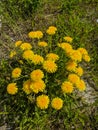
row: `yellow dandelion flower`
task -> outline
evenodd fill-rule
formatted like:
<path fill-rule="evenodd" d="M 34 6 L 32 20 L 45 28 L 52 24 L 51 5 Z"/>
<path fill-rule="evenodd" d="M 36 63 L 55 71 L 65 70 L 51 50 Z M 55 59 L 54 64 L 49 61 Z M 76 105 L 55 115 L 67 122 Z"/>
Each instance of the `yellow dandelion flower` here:
<path fill-rule="evenodd" d="M 9 84 L 8 84 L 7 88 L 7 92 L 12 95 L 16 94 L 18 91 L 18 89 L 16 83 L 11 83 Z"/>
<path fill-rule="evenodd" d="M 28 50 L 32 49 L 32 47 L 30 43 L 22 43 L 20 47 L 22 50 Z"/>
<path fill-rule="evenodd" d="M 61 86 L 62 91 L 65 93 L 72 93 L 73 91 L 73 84 L 72 83 L 68 81 L 64 81 Z"/>
<path fill-rule="evenodd" d="M 68 79 L 71 83 L 75 84 L 79 83 L 80 79 L 80 77 L 78 75 L 74 74 L 70 74 L 68 75 Z"/>
<path fill-rule="evenodd" d="M 73 71 L 73 73 L 76 69 L 77 63 L 74 61 L 70 60 L 66 65 L 66 69 L 69 71 Z"/>
<path fill-rule="evenodd" d="M 32 92 L 30 88 L 31 80 L 30 79 L 26 81 L 23 83 L 23 89 L 22 87 L 23 91 L 27 94 L 30 94 Z"/>
<path fill-rule="evenodd" d="M 52 108 L 57 109 L 55 110 L 60 110 L 62 108 L 63 104 L 63 100 L 61 98 L 57 97 L 53 99 L 51 103 Z"/>
<path fill-rule="evenodd" d="M 59 56 L 58 55 L 53 53 L 50 53 L 46 55 L 47 60 L 51 60 L 55 62 L 55 61 L 59 59 Z"/>
<path fill-rule="evenodd" d="M 33 51 L 31 50 L 27 50 L 25 51 L 24 51 L 22 56 L 23 56 L 24 59 L 28 60 L 32 60 L 32 58 L 34 55 Z"/>
<path fill-rule="evenodd" d="M 47 42 L 43 41 L 42 42 L 38 42 L 38 46 L 44 47 L 48 46 Z"/>
<path fill-rule="evenodd" d="M 57 71 L 57 66 L 55 62 L 54 64 L 54 62 L 50 60 L 46 60 L 45 62 L 44 60 L 43 67 L 48 73 L 53 73 Z"/>
<path fill-rule="evenodd" d="M 18 41 L 16 42 L 15 43 L 15 47 L 17 47 L 21 45 L 22 43 L 22 41 Z"/>
<path fill-rule="evenodd" d="M 40 80 L 33 82 L 30 84 L 30 88 L 34 93 L 43 92 L 46 86 L 43 80 Z"/>
<path fill-rule="evenodd" d="M 67 36 L 66 37 L 65 35 L 64 40 L 71 43 L 73 39 L 71 37 Z"/>
<path fill-rule="evenodd" d="M 70 55 L 70 58 L 75 61 L 79 61 L 78 62 L 82 61 L 82 55 L 79 50 L 73 50 Z"/>
<path fill-rule="evenodd" d="M 10 54 L 10 58 L 12 58 L 16 55 L 16 51 L 11 51 Z"/>
<path fill-rule="evenodd" d="M 56 27 L 52 26 L 51 26 L 46 30 L 46 34 L 47 33 L 50 35 L 54 35 L 56 33 L 57 29 Z"/>
<path fill-rule="evenodd" d="M 73 49 L 72 50 L 72 46 L 68 43 L 61 43 L 60 46 L 66 53 L 68 56 L 69 56 Z"/>
<path fill-rule="evenodd" d="M 90 56 L 88 55 L 83 55 L 83 60 L 87 62 L 90 62 Z"/>
<path fill-rule="evenodd" d="M 80 91 L 84 91 L 86 88 L 85 82 L 83 80 L 79 80 L 81 81 L 77 83 L 76 86 Z"/>
<path fill-rule="evenodd" d="M 40 31 L 36 31 L 36 38 L 40 39 L 41 38 L 43 37 L 43 33 Z"/>
<path fill-rule="evenodd" d="M 75 73 L 77 73 L 77 75 L 82 76 L 83 75 L 83 71 L 82 67 L 78 66 L 80 67 L 76 68 Z"/>
<path fill-rule="evenodd" d="M 12 72 L 12 76 L 13 78 L 17 78 L 20 77 L 22 71 L 21 68 L 17 68 L 19 67 L 15 68 Z"/>
<path fill-rule="evenodd" d="M 30 31 L 32 32 L 29 32 L 28 36 L 31 38 L 36 38 L 36 32 L 34 31 Z"/>
<path fill-rule="evenodd" d="M 49 102 L 50 101 L 48 96 L 46 95 L 42 95 L 38 96 L 36 100 L 37 104 L 37 106 L 41 109 L 47 109 L 48 108 Z"/>
<path fill-rule="evenodd" d="M 38 65 L 37 64 L 39 65 L 43 63 L 44 59 L 43 57 L 37 54 L 34 54 L 31 60 L 34 65 Z"/>
<path fill-rule="evenodd" d="M 88 53 L 86 49 L 84 48 L 78 48 L 78 49 L 82 55 L 87 55 Z"/>
<path fill-rule="evenodd" d="M 27 35 L 31 38 L 38 38 L 39 39 L 43 37 L 43 33 L 40 31 L 32 31 Z"/>
<path fill-rule="evenodd" d="M 44 76 L 44 74 L 42 70 L 38 69 L 37 69 L 33 71 L 32 71 L 30 75 L 30 76 L 33 81 L 37 81 L 42 79 Z"/>

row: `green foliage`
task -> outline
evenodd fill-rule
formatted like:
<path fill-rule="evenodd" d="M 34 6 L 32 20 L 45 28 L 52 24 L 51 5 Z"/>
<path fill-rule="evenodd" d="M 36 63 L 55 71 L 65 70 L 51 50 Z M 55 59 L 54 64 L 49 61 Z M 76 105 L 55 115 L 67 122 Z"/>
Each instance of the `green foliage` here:
<path fill-rule="evenodd" d="M 78 88 L 74 87 L 75 91 L 72 90 L 70 94 L 70 88 L 68 88 L 68 93 L 67 91 L 63 92 L 61 89 L 62 84 L 64 81 L 68 81 L 67 76 L 73 71 L 68 71 L 66 68 L 66 63 L 71 59 L 70 55 L 73 51 L 74 50 L 69 50 L 66 46 L 65 50 L 63 47 L 64 39 L 63 37 L 61 41 L 58 40 L 62 37 L 60 36 L 59 38 L 59 32 L 56 27 L 56 32 L 54 26 L 52 26 L 53 30 L 47 33 L 49 34 L 46 34 L 47 30 L 49 31 L 49 27 L 44 33 L 44 37 L 42 31 L 34 31 L 29 33 L 29 38 L 33 38 L 32 39 L 30 43 L 25 43 L 21 41 L 17 41 L 15 44 L 13 49 L 10 53 L 10 58 L 8 61 L 2 60 L 1 64 L 1 68 L 3 75 L 1 81 L 2 84 L 1 89 L 1 93 L 4 94 L 4 98 L 0 98 L 5 101 L 2 104 L 2 106 L 5 106 L 4 113 L 1 115 L 5 114 L 5 119 L 7 123 L 14 127 L 18 127 L 22 130 L 33 129 L 37 129 L 44 130 L 45 128 L 50 129 L 51 129 L 53 124 L 58 125 L 58 124 L 64 129 L 70 129 L 73 127 L 77 128 L 77 124 L 79 128 L 83 128 L 85 124 L 85 122 L 81 115 L 81 106 L 78 110 L 78 97 L 77 94 Z M 41 85 L 40 84 L 35 87 L 35 89 L 31 89 L 31 84 L 34 83 L 39 82 L 38 78 L 37 81 L 31 76 L 31 72 L 35 71 L 36 69 L 40 69 L 43 71 L 44 75 L 44 81 L 46 85 L 45 89 L 40 91 L 39 86 Z M 44 103 L 44 102 L 38 106 L 36 100 L 38 96 L 44 94 L 48 96 L 50 101 L 49 107 L 45 111 L 44 108 L 40 109 L 42 104 Z M 55 105 L 56 109 L 51 105 L 51 101 L 56 97 L 58 97 L 62 99 L 63 103 L 59 109 L 58 103 L 56 107 L 56 103 Z M 43 66 L 45 61 L 47 61 L 47 54 L 48 54 L 51 53 L 57 54 L 58 58 L 55 59 L 54 55 L 50 57 L 49 62 L 46 67 L 46 70 Z M 13 77 L 12 72 L 18 67 L 22 70 L 22 74 L 17 77 Z M 10 83 L 16 83 L 18 88 L 18 92 L 17 92 L 13 89 L 8 89 L 8 85 L 10 85 Z M 47 45 L 46 47 L 42 46 L 43 47 L 38 46 L 38 43 L 44 40 L 44 38 L 46 39 L 48 47 Z M 34 56 L 37 54 L 38 56 L 38 54 L 44 58 L 44 62 L 39 62 L 39 58 L 34 60 Z M 33 51 L 34 53 L 33 55 L 28 53 L 24 56 L 24 53 L 28 50 L 25 49 L 31 49 L 29 51 Z M 54 66 L 55 65 L 51 66 L 51 62 L 55 63 L 57 65 L 57 69 L 56 71 Z M 24 85 L 24 82 L 28 80 L 29 79 L 30 80 L 30 84 Z M 72 38 L 68 37 L 71 41 L 67 40 L 70 43 L 66 43 L 71 46 L 71 44 Z M 77 62 L 78 54 L 75 59 L 77 63 L 77 65 L 79 61 Z M 30 93 L 26 92 L 29 88 Z M 3 84 L 4 85 L 6 86 L 2 89 Z M 13 74 L 16 76 L 17 72 Z M 13 53 L 13 50 L 16 52 L 17 53 Z M 62 124 L 61 126 L 59 122 L 63 123 Z M 68 54 L 67 51 L 71 51 Z M 51 70 L 52 66 L 54 68 Z M 38 87 L 38 92 L 36 91 L 37 89 Z M 13 94 L 14 90 L 16 92 Z M 82 100 L 79 101 L 80 102 L 82 103 Z M 79 116 L 79 119 L 76 118 Z M 11 122 L 13 125 L 10 124 Z M 66 125 L 69 124 L 70 122 L 70 125 Z M 22 62 L 19 61 L 21 60 Z M 6 83 L 5 81 L 6 78 Z M 14 118 L 14 123 L 13 121 Z"/>
<path fill-rule="evenodd" d="M 23 16 L 21 17 L 25 18 L 29 16 L 32 16 L 34 12 L 35 14 L 37 7 L 39 3 L 39 0 L 16 0 L 18 1 L 14 0 L 8 0 L 10 1 L 3 0 L 5 1 L 2 0 L 1 1 L 3 4 L 4 11 L 9 13 L 10 16 L 16 19 L 18 19 L 18 17 Z"/>

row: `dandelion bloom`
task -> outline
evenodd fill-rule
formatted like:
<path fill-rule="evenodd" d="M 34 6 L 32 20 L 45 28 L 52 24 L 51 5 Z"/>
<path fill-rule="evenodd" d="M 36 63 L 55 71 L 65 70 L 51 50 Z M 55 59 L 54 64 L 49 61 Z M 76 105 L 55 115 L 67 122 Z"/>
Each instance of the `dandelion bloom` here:
<path fill-rule="evenodd" d="M 53 53 L 50 53 L 46 55 L 47 60 L 51 60 L 55 62 L 55 61 L 59 59 L 59 56 L 58 55 Z"/>
<path fill-rule="evenodd" d="M 40 39 L 41 38 L 43 37 L 43 33 L 40 31 L 36 31 L 36 38 Z"/>
<path fill-rule="evenodd" d="M 75 84 L 79 83 L 80 79 L 80 77 L 78 75 L 74 74 L 70 74 L 68 75 L 68 79 L 71 83 Z"/>
<path fill-rule="evenodd" d="M 30 38 L 38 38 L 39 39 L 43 37 L 43 33 L 40 31 L 32 31 L 28 34 Z"/>
<path fill-rule="evenodd" d="M 42 42 L 38 42 L 38 46 L 44 47 L 48 46 L 47 42 L 43 41 Z"/>
<path fill-rule="evenodd" d="M 22 41 L 19 41 L 15 42 L 15 47 L 17 47 L 21 45 Z"/>
<path fill-rule="evenodd" d="M 83 75 L 83 71 L 82 67 L 78 66 L 80 67 L 76 68 L 75 73 L 77 73 L 77 75 L 82 76 Z"/>
<path fill-rule="evenodd" d="M 16 83 L 11 83 L 9 84 L 8 84 L 7 88 L 7 92 L 12 95 L 16 94 L 18 91 L 18 89 Z"/>
<path fill-rule="evenodd" d="M 59 110 L 62 108 L 63 104 L 63 100 L 61 98 L 57 97 L 53 99 L 51 103 L 51 105 L 54 109 Z"/>
<path fill-rule="evenodd" d="M 10 58 L 14 58 L 12 57 L 16 55 L 16 51 L 11 51 L 10 54 Z"/>
<path fill-rule="evenodd" d="M 79 50 L 73 50 L 70 55 L 70 58 L 75 61 L 79 61 L 78 62 L 82 61 L 82 55 Z"/>
<path fill-rule="evenodd" d="M 78 49 L 82 55 L 87 55 L 88 53 L 86 49 L 84 48 L 78 48 Z"/>
<path fill-rule="evenodd" d="M 43 63 L 44 59 L 43 57 L 37 54 L 34 54 L 32 58 L 31 59 L 32 63 L 35 65 L 37 65 L 38 63 L 38 65 L 42 63 Z"/>
<path fill-rule="evenodd" d="M 83 60 L 87 62 L 90 62 L 90 56 L 88 55 L 83 55 Z"/>
<path fill-rule="evenodd" d="M 52 26 L 51 26 L 46 30 L 46 34 L 47 33 L 50 35 L 54 35 L 56 33 L 57 29 L 56 27 Z"/>
<path fill-rule="evenodd" d="M 79 80 L 81 81 L 77 83 L 76 86 L 80 91 L 84 91 L 86 88 L 85 82 L 83 80 Z"/>
<path fill-rule="evenodd" d="M 54 62 L 50 60 L 46 60 L 45 62 L 44 60 L 43 67 L 47 72 L 52 73 L 56 72 L 57 68 L 56 62 L 55 64 Z"/>
<path fill-rule="evenodd" d="M 30 88 L 31 80 L 30 79 L 26 81 L 23 83 L 23 89 L 22 87 L 23 91 L 27 94 L 30 94 L 32 92 Z"/>
<path fill-rule="evenodd" d="M 72 93 L 73 91 L 73 84 L 72 83 L 68 81 L 64 81 L 61 86 L 62 91 L 65 93 Z"/>
<path fill-rule="evenodd" d="M 28 50 L 32 49 L 32 47 L 30 43 L 22 43 L 20 47 L 22 50 Z"/>
<path fill-rule="evenodd" d="M 61 43 L 59 46 L 65 51 L 68 56 L 69 56 L 72 51 L 73 50 L 71 45 L 68 43 Z"/>
<path fill-rule="evenodd" d="M 44 74 L 42 70 L 38 69 L 34 70 L 33 70 L 30 75 L 30 76 L 33 81 L 37 81 L 42 79 L 44 76 Z"/>
<path fill-rule="evenodd" d="M 12 76 L 13 78 L 17 78 L 20 77 L 22 71 L 21 68 L 15 68 L 12 72 Z"/>
<path fill-rule="evenodd" d="M 34 93 L 43 92 L 46 86 L 43 80 L 40 80 L 33 82 L 30 84 L 30 88 Z"/>
<path fill-rule="evenodd" d="M 71 37 L 67 36 L 66 37 L 65 35 L 64 40 L 71 43 L 73 39 Z"/>
<path fill-rule="evenodd" d="M 36 100 L 37 104 L 37 106 L 41 109 L 47 109 L 48 108 L 49 102 L 50 101 L 48 96 L 46 95 L 42 95 L 38 96 Z"/>
<path fill-rule="evenodd" d="M 31 38 L 36 38 L 36 32 L 34 31 L 30 31 L 32 32 L 29 32 L 28 36 Z"/>
<path fill-rule="evenodd" d="M 25 52 L 24 50 L 22 57 L 23 55 L 23 58 L 27 60 L 31 60 L 34 54 L 35 53 L 31 50 L 26 50 Z"/>
<path fill-rule="evenodd" d="M 76 69 L 77 63 L 74 61 L 70 60 L 66 65 L 66 69 L 69 71 L 75 71 Z"/>

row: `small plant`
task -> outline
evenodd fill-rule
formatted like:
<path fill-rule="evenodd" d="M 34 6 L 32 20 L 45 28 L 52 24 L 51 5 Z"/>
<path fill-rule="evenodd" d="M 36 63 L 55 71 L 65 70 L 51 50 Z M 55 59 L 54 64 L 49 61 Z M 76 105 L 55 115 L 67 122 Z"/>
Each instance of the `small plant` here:
<path fill-rule="evenodd" d="M 28 35 L 31 41 L 30 43 L 22 41 L 16 41 L 15 45 L 13 49 L 10 53 L 10 59 L 8 62 L 8 74 L 5 88 L 7 100 L 6 103 L 6 109 L 9 114 L 9 117 L 15 116 L 14 119 L 17 125 L 22 129 L 35 128 L 40 127 L 40 130 L 45 127 L 45 121 L 47 118 L 46 124 L 49 123 L 50 118 L 53 118 L 54 114 L 58 118 L 56 119 L 60 120 L 63 115 L 64 113 L 66 119 L 64 119 L 64 123 L 67 129 L 67 125 L 68 121 L 71 117 L 71 119 L 76 118 L 72 112 L 76 109 L 77 93 L 79 91 L 85 91 L 86 85 L 83 79 L 83 75 L 82 60 L 89 63 L 90 58 L 86 49 L 84 48 L 80 48 L 74 49 L 72 45 L 73 40 L 70 36 L 66 36 L 60 39 L 58 35 L 58 30 L 55 26 L 50 26 L 44 33 L 41 31 L 31 31 Z M 80 122 L 84 123 L 82 119 L 80 119 Z"/>

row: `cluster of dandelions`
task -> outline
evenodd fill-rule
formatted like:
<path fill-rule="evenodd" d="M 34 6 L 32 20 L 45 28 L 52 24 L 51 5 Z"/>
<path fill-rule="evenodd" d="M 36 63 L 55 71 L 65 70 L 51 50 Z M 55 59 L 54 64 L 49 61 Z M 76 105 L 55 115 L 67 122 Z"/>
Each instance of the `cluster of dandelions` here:
<path fill-rule="evenodd" d="M 86 62 L 90 62 L 90 58 L 86 49 L 84 48 L 73 49 L 72 44 L 73 39 L 71 37 L 67 36 L 64 37 L 61 43 L 56 43 L 52 42 L 53 35 L 56 35 L 57 31 L 57 28 L 53 26 L 50 26 L 46 31 L 45 33 L 47 34 L 51 41 L 47 40 L 48 41 L 44 41 L 44 34 L 40 31 L 33 31 L 28 34 L 28 36 L 31 40 L 31 43 L 20 41 L 15 42 L 15 46 L 14 50 L 10 52 L 10 56 L 11 60 L 16 59 L 17 59 L 17 63 L 16 67 L 12 69 L 11 76 L 12 82 L 8 84 L 7 89 L 8 94 L 13 95 L 17 94 L 20 90 L 28 96 L 28 95 L 32 96 L 36 96 L 35 97 L 36 106 L 40 108 L 41 109 L 46 109 L 50 106 L 55 109 L 58 110 L 62 108 L 64 104 L 64 100 L 65 100 L 63 96 L 65 94 L 71 94 L 76 90 L 83 91 L 87 88 L 86 87 L 85 83 L 81 77 L 82 77 L 83 73 L 84 72 L 82 66 L 81 68 L 82 60 Z M 52 48 L 53 47 L 55 43 L 55 48 Z M 66 62 L 65 61 L 64 63 L 65 59 L 67 59 Z"/>

